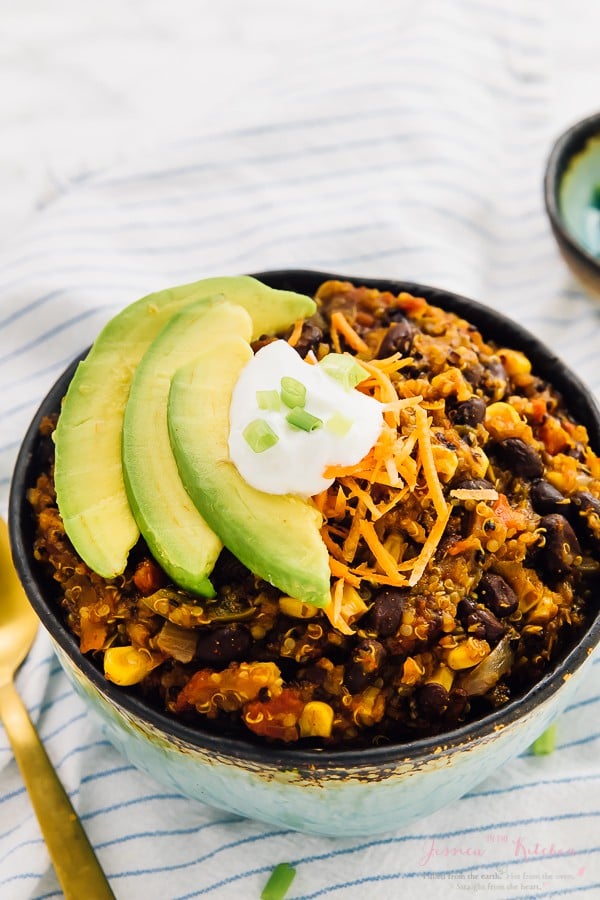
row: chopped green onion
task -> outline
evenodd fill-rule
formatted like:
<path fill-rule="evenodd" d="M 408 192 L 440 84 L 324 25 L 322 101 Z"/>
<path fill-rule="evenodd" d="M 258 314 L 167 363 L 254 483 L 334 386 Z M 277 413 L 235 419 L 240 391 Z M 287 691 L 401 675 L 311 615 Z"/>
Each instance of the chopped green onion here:
<path fill-rule="evenodd" d="M 321 360 L 319 364 L 328 375 L 338 381 L 347 390 L 352 390 L 355 386 L 368 377 L 369 373 L 355 358 L 348 354 L 330 353 Z"/>
<path fill-rule="evenodd" d="M 306 400 L 306 388 L 301 382 L 294 378 L 289 376 L 285 376 L 281 378 L 281 399 L 285 405 L 292 409 L 296 407 L 304 408 Z"/>
<path fill-rule="evenodd" d="M 535 755 L 546 755 L 550 754 L 554 751 L 556 742 L 556 725 L 553 724 L 536 739 L 530 748 L 531 753 Z"/>
<path fill-rule="evenodd" d="M 280 863 L 273 870 L 261 894 L 261 900 L 283 900 L 296 874 L 296 869 L 288 863 Z"/>
<path fill-rule="evenodd" d="M 345 436 L 351 428 L 353 423 L 352 420 L 344 416 L 340 412 L 335 412 L 325 423 L 325 427 L 336 436 L 341 437 Z"/>
<path fill-rule="evenodd" d="M 262 419 L 257 419 L 250 422 L 243 431 L 243 436 L 248 444 L 254 452 L 259 453 L 266 451 L 277 443 L 279 439 L 277 435 L 266 421 Z"/>
<path fill-rule="evenodd" d="M 323 426 L 323 421 L 319 418 L 311 414 L 304 409 L 296 407 L 289 412 L 286 417 L 286 421 L 291 425 L 306 432 L 311 432 Z"/>
<path fill-rule="evenodd" d="M 267 410 L 277 411 L 280 409 L 281 405 L 279 393 L 275 390 L 258 390 L 256 393 L 256 398 L 257 404 L 260 409 Z"/>

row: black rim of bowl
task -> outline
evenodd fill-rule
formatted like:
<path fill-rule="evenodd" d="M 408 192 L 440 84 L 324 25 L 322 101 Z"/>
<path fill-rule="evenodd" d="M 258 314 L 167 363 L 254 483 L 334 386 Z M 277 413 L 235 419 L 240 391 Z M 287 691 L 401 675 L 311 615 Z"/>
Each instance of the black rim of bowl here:
<path fill-rule="evenodd" d="M 566 227 L 559 203 L 559 193 L 561 181 L 572 159 L 579 153 L 583 151 L 589 139 L 595 136 L 600 136 L 600 112 L 578 122 L 565 131 L 556 141 L 549 156 L 544 177 L 544 197 L 547 212 L 554 232 L 576 258 L 597 278 L 600 274 L 600 260 L 585 248 Z"/>
<path fill-rule="evenodd" d="M 166 740 L 182 741 L 221 756 L 266 765 L 271 768 L 310 770 L 313 774 L 330 769 L 357 770 L 367 767 L 389 767 L 401 761 L 423 760 L 484 737 L 515 722 L 551 696 L 586 660 L 600 639 L 600 614 L 596 615 L 580 639 L 558 664 L 525 693 L 494 712 L 453 730 L 403 743 L 390 743 L 358 749 L 301 749 L 254 743 L 249 739 L 228 736 L 190 726 L 150 706 L 136 695 L 107 681 L 91 659 L 81 653 L 77 640 L 63 624 L 58 612 L 44 597 L 48 578 L 33 557 L 34 522 L 26 494 L 40 468 L 36 458 L 40 421 L 44 415 L 58 411 L 61 399 L 83 353 L 65 370 L 41 403 L 22 442 L 12 478 L 9 503 L 9 526 L 13 558 L 26 592 L 42 623 L 53 639 L 90 682 L 115 706 L 147 723 L 162 734 Z M 588 388 L 556 356 L 528 331 L 491 308 L 451 292 L 410 282 L 348 276 L 309 270 L 280 270 L 259 273 L 254 276 L 272 287 L 312 294 L 323 281 L 337 279 L 397 293 L 405 291 L 458 314 L 477 326 L 485 339 L 521 350 L 529 357 L 537 374 L 550 382 L 567 397 L 570 412 L 587 426 L 592 446 L 598 452 L 600 448 L 600 412 Z"/>

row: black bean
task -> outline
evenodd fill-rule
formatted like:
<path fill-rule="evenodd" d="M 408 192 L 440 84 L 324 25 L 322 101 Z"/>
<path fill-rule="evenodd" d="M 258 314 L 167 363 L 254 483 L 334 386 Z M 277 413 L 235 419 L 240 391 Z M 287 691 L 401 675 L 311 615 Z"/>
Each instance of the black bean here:
<path fill-rule="evenodd" d="M 501 441 L 496 445 L 498 454 L 502 462 L 516 475 L 528 479 L 537 479 L 542 475 L 544 467 L 540 456 L 536 449 L 519 438 L 508 438 Z"/>
<path fill-rule="evenodd" d="M 401 307 L 389 306 L 385 310 L 382 316 L 382 321 L 386 324 L 407 320 L 407 314 Z"/>
<path fill-rule="evenodd" d="M 353 662 L 359 664 L 363 670 L 368 673 L 376 673 L 381 667 L 387 654 L 385 649 L 379 641 L 370 638 L 366 638 L 358 641 L 352 653 L 352 658 Z"/>
<path fill-rule="evenodd" d="M 477 595 L 479 600 L 494 613 L 497 617 L 502 618 L 512 615 L 516 610 L 518 606 L 518 599 L 516 594 L 510 585 L 500 576 L 494 573 L 489 572 L 485 572 L 480 579 L 477 589 Z"/>
<path fill-rule="evenodd" d="M 541 515 L 564 512 L 570 502 L 565 498 L 563 494 L 547 481 L 541 479 L 533 483 L 530 492 L 530 498 L 533 509 Z"/>
<path fill-rule="evenodd" d="M 431 682 L 421 686 L 417 692 L 417 701 L 421 711 L 428 719 L 438 717 L 444 714 L 448 708 L 449 700 L 449 696 L 448 692 L 444 686 L 436 682 Z"/>
<path fill-rule="evenodd" d="M 466 712 L 469 698 L 465 690 L 461 688 L 456 688 L 451 690 L 449 697 L 449 703 L 444 718 L 447 723 L 452 723 L 458 721 L 463 715 Z"/>
<path fill-rule="evenodd" d="M 242 659 L 247 655 L 251 642 L 250 634 L 244 626 L 235 623 L 226 625 L 200 635 L 198 639 L 196 655 L 200 662 L 216 664 L 226 664 L 233 661 Z"/>
<path fill-rule="evenodd" d="M 359 693 L 369 686 L 373 681 L 375 676 L 364 672 L 361 665 L 357 663 L 351 663 L 347 669 L 344 676 L 344 685 L 351 694 Z"/>
<path fill-rule="evenodd" d="M 468 634 L 477 638 L 486 640 L 492 645 L 496 644 L 505 633 L 506 628 L 491 611 L 480 606 L 471 598 L 465 598 L 459 602 L 457 609 L 457 616 Z"/>
<path fill-rule="evenodd" d="M 224 585 L 230 585 L 236 582 L 242 581 L 248 576 L 249 571 L 227 548 L 223 548 L 218 558 L 215 566 L 211 575 L 211 580 L 216 588 Z"/>
<path fill-rule="evenodd" d="M 301 669 L 298 674 L 298 681 L 307 681 L 314 685 L 321 686 L 323 685 L 327 678 L 327 669 L 322 666 L 316 665 L 310 665 Z"/>
<path fill-rule="evenodd" d="M 380 591 L 377 595 L 367 617 L 368 627 L 374 630 L 379 636 L 388 637 L 396 634 L 401 622 L 403 607 L 408 592 L 391 588 Z"/>
<path fill-rule="evenodd" d="M 563 578 L 581 559 L 581 549 L 576 535 L 568 521 L 564 516 L 553 513 L 541 518 L 540 527 L 546 531 L 545 540 L 542 550 L 542 556 L 545 567 L 552 577 Z"/>
<path fill-rule="evenodd" d="M 478 396 L 474 396 L 467 400 L 459 403 L 454 408 L 449 411 L 449 417 L 454 424 L 474 427 L 485 420 L 486 404 L 484 399 Z"/>
<path fill-rule="evenodd" d="M 468 490 L 493 490 L 494 486 L 491 482 L 483 478 L 474 478 L 470 479 L 464 479 L 454 485 L 453 484 L 453 489 Z"/>
<path fill-rule="evenodd" d="M 600 516 L 600 500 L 592 494 L 586 491 L 575 492 L 571 497 L 571 502 L 579 512 L 584 514 L 592 512 Z"/>
<path fill-rule="evenodd" d="M 323 337 L 323 332 L 318 326 L 306 320 L 303 324 L 301 334 L 294 349 L 304 359 L 310 350 L 315 351 Z"/>
<path fill-rule="evenodd" d="M 591 541 L 593 546 L 597 548 L 600 544 L 600 500 L 588 491 L 580 491 L 571 496 L 571 507 L 572 513 L 570 520 L 581 540 L 586 541 Z"/>
<path fill-rule="evenodd" d="M 391 324 L 383 339 L 377 354 L 377 358 L 382 359 L 393 355 L 398 352 L 403 356 L 409 355 L 413 340 L 416 330 L 414 325 L 407 319 L 401 319 Z"/>
<path fill-rule="evenodd" d="M 505 369 L 501 361 L 498 357 L 492 357 L 483 361 L 485 366 L 483 375 L 480 384 L 481 389 L 495 400 L 500 400 L 505 395 L 507 386 L 508 377 Z"/>
<path fill-rule="evenodd" d="M 474 389 L 480 385 L 484 377 L 485 371 L 483 366 L 478 362 L 471 362 L 461 370 L 464 377 Z"/>

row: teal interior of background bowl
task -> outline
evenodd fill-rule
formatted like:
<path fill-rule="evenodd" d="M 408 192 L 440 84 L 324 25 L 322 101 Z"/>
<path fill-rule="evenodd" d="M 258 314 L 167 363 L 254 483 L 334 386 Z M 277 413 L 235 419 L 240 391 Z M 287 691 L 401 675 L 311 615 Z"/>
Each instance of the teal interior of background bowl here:
<path fill-rule="evenodd" d="M 583 248 L 600 259 L 600 134 L 588 140 L 583 150 L 571 159 L 561 180 L 559 192 L 559 207 L 565 226 L 572 236 Z"/>

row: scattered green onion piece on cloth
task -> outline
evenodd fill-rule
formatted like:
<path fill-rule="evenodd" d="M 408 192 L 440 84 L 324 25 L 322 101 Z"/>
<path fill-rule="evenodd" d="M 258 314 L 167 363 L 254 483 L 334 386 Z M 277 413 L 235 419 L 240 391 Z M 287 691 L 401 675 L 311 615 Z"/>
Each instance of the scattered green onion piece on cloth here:
<path fill-rule="evenodd" d="M 534 755 L 549 755 L 554 751 L 556 743 L 556 725 L 553 724 L 537 738 L 531 746 L 529 751 Z"/>
<path fill-rule="evenodd" d="M 321 419 L 313 415 L 304 409 L 295 406 L 286 416 L 286 420 L 290 425 L 307 432 L 312 432 L 323 426 L 323 423 Z"/>
<path fill-rule="evenodd" d="M 277 411 L 281 408 L 281 403 L 279 393 L 275 390 L 258 390 L 256 393 L 257 406 L 261 409 L 266 410 Z"/>
<path fill-rule="evenodd" d="M 262 419 L 255 419 L 246 426 L 243 431 L 243 435 L 246 441 L 254 452 L 261 453 L 275 445 L 279 439 L 277 435 L 266 421 Z"/>
<path fill-rule="evenodd" d="M 296 874 L 296 869 L 288 863 L 280 863 L 273 870 L 261 894 L 261 900 L 283 900 Z"/>
<path fill-rule="evenodd" d="M 303 408 L 306 402 L 306 388 L 301 382 L 294 378 L 289 376 L 283 376 L 281 379 L 281 399 L 285 405 L 292 409 L 296 407 Z"/>
<path fill-rule="evenodd" d="M 369 373 L 355 358 L 347 354 L 329 353 L 318 363 L 328 375 L 338 381 L 347 390 L 351 390 L 368 377 Z"/>

